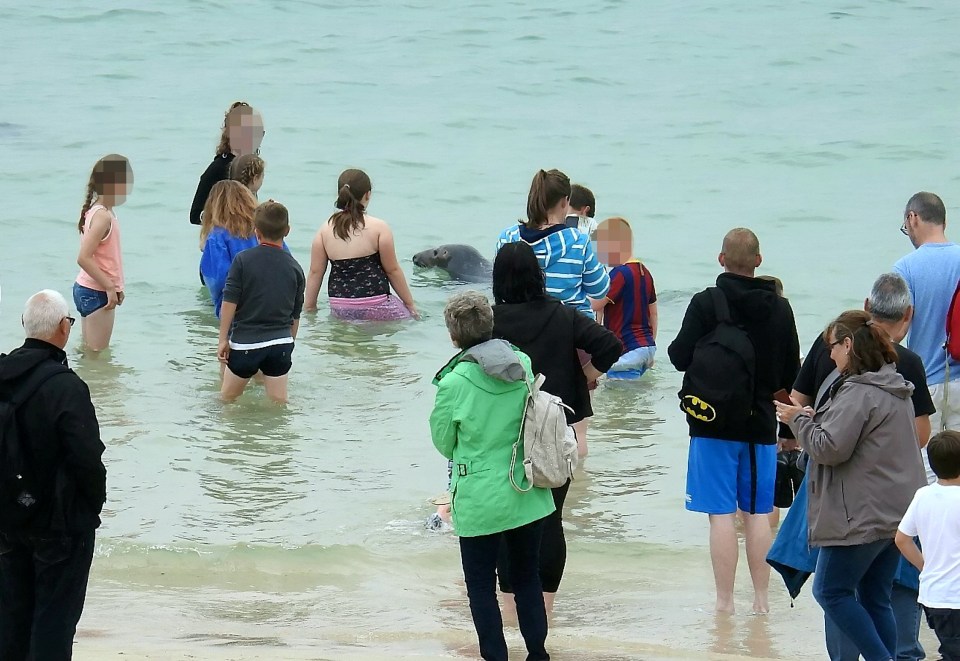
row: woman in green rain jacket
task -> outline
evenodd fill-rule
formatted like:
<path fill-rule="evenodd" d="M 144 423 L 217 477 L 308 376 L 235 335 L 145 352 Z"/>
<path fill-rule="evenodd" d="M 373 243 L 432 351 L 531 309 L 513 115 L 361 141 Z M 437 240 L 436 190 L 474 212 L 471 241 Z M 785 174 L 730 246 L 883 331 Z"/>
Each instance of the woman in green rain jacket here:
<path fill-rule="evenodd" d="M 531 373 L 530 358 L 503 340 L 492 340 L 493 312 L 485 295 L 473 291 L 455 295 L 448 303 L 443 313 L 452 341 L 461 351 L 439 372 L 434 381 L 438 388 L 430 423 L 433 442 L 442 455 L 453 461 L 451 501 L 454 526 L 459 536 L 462 564 L 472 614 L 483 659 L 507 660 L 507 650 L 496 592 L 496 564 L 501 542 L 505 542 L 511 561 L 511 581 L 514 587 L 519 623 L 528 651 L 528 661 L 547 661 L 549 657 L 545 650 L 547 622 L 539 576 L 539 547 L 543 519 L 555 510 L 551 490 L 534 487 L 523 493 L 512 487 L 509 476 L 514 443 L 518 442 Z M 522 488 L 528 488 L 523 469 L 523 442 L 518 445 L 514 478 Z"/>

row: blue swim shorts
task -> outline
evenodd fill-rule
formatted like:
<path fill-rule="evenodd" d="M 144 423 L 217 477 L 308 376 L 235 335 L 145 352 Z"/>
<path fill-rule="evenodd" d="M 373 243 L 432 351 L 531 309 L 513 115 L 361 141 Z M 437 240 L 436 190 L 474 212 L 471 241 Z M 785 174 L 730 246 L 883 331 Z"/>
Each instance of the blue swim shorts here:
<path fill-rule="evenodd" d="M 106 306 L 108 302 L 108 296 L 106 292 L 92 289 L 82 286 L 75 282 L 73 286 L 73 296 L 75 305 L 82 318 L 85 317 Z"/>
<path fill-rule="evenodd" d="M 777 446 L 752 444 L 747 442 L 697 437 L 692 437 L 689 450 L 686 495 L 686 510 L 711 514 L 733 514 L 738 509 L 751 514 L 764 514 L 773 511 L 775 485 Z"/>

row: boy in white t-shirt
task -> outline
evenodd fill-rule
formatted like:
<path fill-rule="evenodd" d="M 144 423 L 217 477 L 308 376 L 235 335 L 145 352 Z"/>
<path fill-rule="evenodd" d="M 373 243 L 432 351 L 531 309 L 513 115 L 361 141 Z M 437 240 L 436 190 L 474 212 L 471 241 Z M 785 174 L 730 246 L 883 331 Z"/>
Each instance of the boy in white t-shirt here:
<path fill-rule="evenodd" d="M 935 435 L 926 446 L 930 465 L 938 478 L 937 482 L 919 489 L 901 521 L 896 537 L 896 544 L 905 558 L 921 570 L 918 602 L 924 607 L 929 625 L 935 632 L 940 642 L 940 653 L 945 661 L 960 661 L 960 432 L 949 430 Z M 922 553 L 912 539 L 919 536 Z"/>

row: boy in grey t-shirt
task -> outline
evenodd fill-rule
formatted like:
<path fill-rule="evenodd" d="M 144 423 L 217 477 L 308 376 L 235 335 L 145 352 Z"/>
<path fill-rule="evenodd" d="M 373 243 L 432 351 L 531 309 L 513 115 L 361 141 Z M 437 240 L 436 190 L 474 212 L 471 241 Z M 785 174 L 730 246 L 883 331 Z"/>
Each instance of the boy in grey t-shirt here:
<path fill-rule="evenodd" d="M 262 371 L 267 395 L 279 403 L 287 400 L 287 375 L 292 365 L 291 357 L 304 299 L 305 278 L 299 263 L 283 248 L 283 240 L 289 232 L 288 210 L 281 204 L 269 199 L 257 207 L 254 220 L 259 246 L 241 252 L 234 258 L 225 283 L 221 310 L 218 358 L 225 366 L 220 396 L 226 401 L 232 401 L 241 395 L 251 377 Z"/>

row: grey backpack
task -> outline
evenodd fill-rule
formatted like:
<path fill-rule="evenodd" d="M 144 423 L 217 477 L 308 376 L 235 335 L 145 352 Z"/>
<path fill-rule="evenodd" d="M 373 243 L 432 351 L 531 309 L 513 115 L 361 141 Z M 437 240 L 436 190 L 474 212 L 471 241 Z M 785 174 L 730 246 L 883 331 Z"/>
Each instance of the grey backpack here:
<path fill-rule="evenodd" d="M 510 482 L 514 489 L 520 492 L 530 491 L 533 487 L 550 488 L 560 487 L 573 478 L 573 472 L 578 462 L 578 448 L 576 436 L 572 428 L 566 421 L 566 412 L 571 410 L 560 398 L 540 389 L 545 379 L 542 375 L 537 375 L 532 383 L 528 380 L 528 393 L 519 437 L 514 445 L 510 469 Z M 517 484 L 514 476 L 518 450 L 522 441 L 524 454 L 523 464 L 525 476 L 529 485 L 525 490 Z"/>

